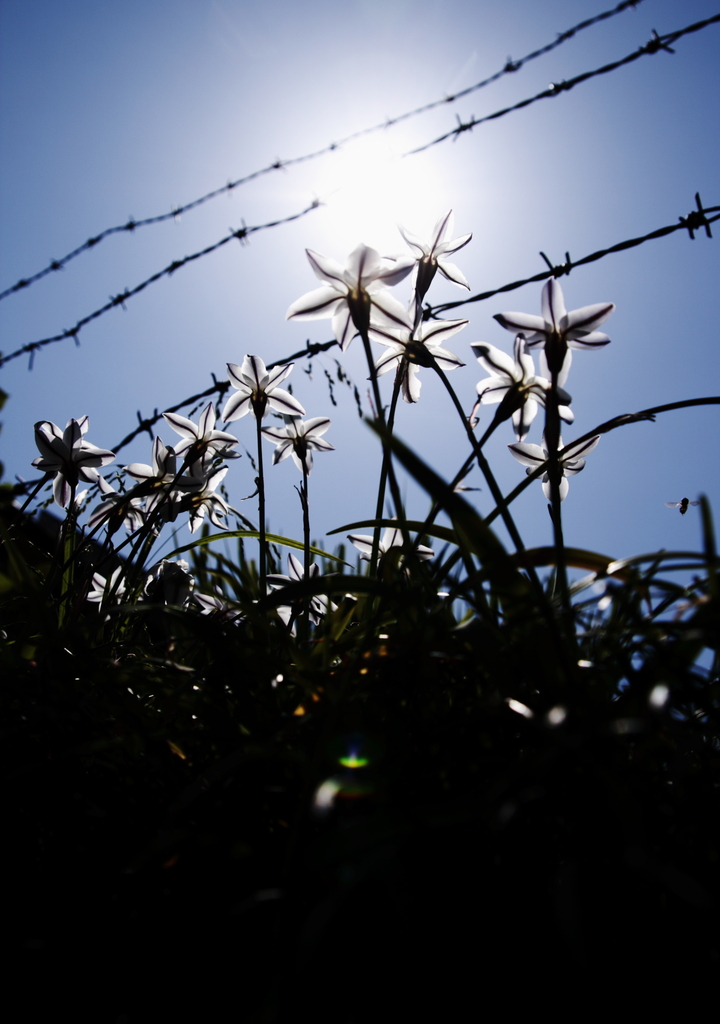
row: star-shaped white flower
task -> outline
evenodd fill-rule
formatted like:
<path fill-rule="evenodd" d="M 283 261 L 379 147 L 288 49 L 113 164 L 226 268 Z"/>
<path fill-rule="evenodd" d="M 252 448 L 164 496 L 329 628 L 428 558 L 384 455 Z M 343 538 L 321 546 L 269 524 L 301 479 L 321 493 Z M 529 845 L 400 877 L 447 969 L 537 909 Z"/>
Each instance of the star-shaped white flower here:
<path fill-rule="evenodd" d="M 545 377 L 535 375 L 535 369 L 532 357 L 528 352 L 524 335 L 517 334 L 514 344 L 514 359 L 495 346 L 485 343 L 473 343 L 471 347 L 480 364 L 493 375 L 477 383 L 478 399 L 471 413 L 471 423 L 473 427 L 477 424 L 476 413 L 481 404 L 501 403 L 501 408 L 497 414 L 507 418 L 511 416 L 518 442 L 523 442 L 538 411 L 538 405 L 544 406 L 550 383 Z M 572 399 L 563 389 L 558 388 L 558 397 L 564 404 L 558 408 L 562 419 L 569 423 L 574 422 L 574 415 L 567 405 Z"/>
<path fill-rule="evenodd" d="M 203 468 L 208 467 L 216 457 L 240 458 L 240 453 L 229 450 L 239 442 L 234 436 L 226 432 L 215 429 L 216 415 L 213 403 L 209 402 L 200 415 L 198 425 L 194 424 L 191 420 L 176 413 L 164 413 L 163 416 L 170 426 L 184 439 L 173 447 L 177 457 L 183 457 L 186 466 L 192 466 L 199 461 Z"/>
<path fill-rule="evenodd" d="M 99 476 L 97 468 L 108 464 L 116 458 L 113 452 L 98 448 L 83 439 L 89 425 L 89 418 L 85 415 L 77 420 L 71 418 L 63 431 L 52 421 L 39 421 L 34 426 L 36 444 L 41 456 L 31 462 L 34 467 L 54 476 L 53 491 L 55 503 L 65 509 L 70 502 L 72 491 L 76 488 L 78 481 L 95 482 Z"/>
<path fill-rule="evenodd" d="M 437 270 L 448 280 L 469 290 L 469 285 L 461 271 L 454 264 L 447 261 L 445 257 L 456 252 L 467 244 L 472 238 L 472 233 L 454 239 L 446 240 L 452 235 L 454 219 L 452 209 L 438 220 L 432 231 L 429 241 L 425 242 L 399 224 L 398 228 L 403 238 L 410 248 L 416 260 L 414 285 L 420 304 L 430 286 Z"/>
<path fill-rule="evenodd" d="M 310 473 L 313 464 L 312 451 L 327 451 L 336 449 L 321 437 L 332 423 L 327 417 L 318 417 L 305 421 L 296 417 L 285 416 L 286 428 L 267 427 L 262 430 L 263 436 L 277 445 L 273 455 L 273 465 L 282 461 L 291 454 L 296 465 L 300 470 Z"/>
<path fill-rule="evenodd" d="M 399 528 L 387 527 L 379 544 L 379 555 L 383 555 L 393 547 L 402 546 L 404 542 L 402 532 Z M 348 535 L 348 538 L 360 552 L 361 560 L 370 561 L 372 556 L 373 542 L 373 537 L 368 535 L 354 535 Z M 425 561 L 434 557 L 434 551 L 425 545 L 415 545 L 414 550 L 417 557 L 420 561 Z"/>
<path fill-rule="evenodd" d="M 337 262 L 311 250 L 305 250 L 314 272 L 325 284 L 320 288 L 306 294 L 292 304 L 286 314 L 286 319 L 311 320 L 332 317 L 332 328 L 341 350 L 345 351 L 354 336 L 369 329 L 371 319 L 382 324 L 411 327 L 410 316 L 402 305 L 389 291 L 387 286 L 397 284 L 410 273 L 414 265 L 412 258 L 383 259 L 378 252 L 362 243 L 350 254 L 345 269 Z"/>
<path fill-rule="evenodd" d="M 134 533 L 143 525 L 145 517 L 142 507 L 142 498 L 132 497 L 133 491 L 125 493 L 119 492 L 112 487 L 103 476 L 98 476 L 98 483 L 102 498 L 101 504 L 94 509 L 88 520 L 88 528 L 91 530 L 105 521 L 112 536 L 123 524 L 129 533 Z"/>
<path fill-rule="evenodd" d="M 86 599 L 91 602 L 101 604 L 105 599 L 106 593 L 114 592 L 114 601 L 120 603 L 126 592 L 125 582 L 121 577 L 125 567 L 121 565 L 114 570 L 109 579 L 106 578 L 99 573 L 93 573 L 92 582 L 92 588 L 88 593 Z"/>
<path fill-rule="evenodd" d="M 211 616 L 223 622 L 237 626 L 245 619 L 242 612 L 230 604 L 225 599 L 220 588 L 216 587 L 216 595 L 210 595 L 194 592 L 192 596 L 195 601 L 200 607 L 200 615 Z"/>
<path fill-rule="evenodd" d="M 305 574 L 303 565 L 295 555 L 288 553 L 288 571 L 289 575 L 271 574 L 267 576 L 267 582 L 272 589 L 278 589 L 292 583 L 304 580 Z M 336 610 L 337 606 L 324 595 L 315 595 L 310 598 L 309 613 L 310 621 L 315 625 L 319 624 L 322 617 L 330 610 Z M 290 623 L 293 607 L 284 605 L 277 608 L 278 614 L 286 626 Z M 319 567 L 316 563 L 312 563 L 309 568 L 309 579 L 313 579 L 322 575 Z"/>
<path fill-rule="evenodd" d="M 561 476 L 559 492 L 561 502 L 567 496 L 569 488 L 567 477 L 579 473 L 585 466 L 585 456 L 591 452 L 599 443 L 600 435 L 596 435 L 588 440 L 576 445 L 571 445 L 566 453 L 559 461 Z M 548 461 L 549 455 L 547 448 L 533 444 L 523 443 L 517 443 L 508 446 L 513 456 L 522 464 L 528 467 L 527 471 L 528 475 Z M 547 471 L 542 477 L 542 487 L 546 498 L 551 501 L 552 491 Z M 561 437 L 558 444 L 558 450 L 564 448 Z M 545 441 L 543 436 L 543 446 Z"/>
<path fill-rule="evenodd" d="M 399 365 L 405 357 L 405 362 L 401 381 L 404 401 L 414 403 L 419 400 L 421 383 L 416 377 L 421 366 L 432 367 L 435 362 L 442 370 L 451 370 L 465 365 L 455 354 L 441 347 L 441 342 L 455 334 L 468 324 L 469 320 L 421 322 L 415 330 L 371 327 L 369 334 L 372 339 L 388 347 L 388 351 L 375 362 L 378 377 Z"/>
<path fill-rule="evenodd" d="M 523 333 L 529 349 L 542 346 L 541 369 L 547 367 L 549 377 L 555 369 L 558 374 L 558 384 L 562 386 L 565 382 L 571 365 L 571 349 L 596 349 L 606 345 L 611 341 L 607 335 L 596 330 L 611 315 L 615 308 L 614 303 L 598 303 L 567 312 L 561 287 L 556 278 L 550 278 L 542 290 L 542 316 L 515 312 L 500 313 L 494 317 L 503 327 L 515 333 Z"/>
<path fill-rule="evenodd" d="M 291 394 L 277 386 L 288 376 L 293 368 L 294 362 L 267 370 L 261 357 L 246 355 L 243 362 L 242 368 L 233 363 L 227 363 L 228 379 L 237 391 L 228 399 L 223 410 L 222 417 L 225 422 L 230 422 L 241 418 L 251 411 L 256 418 L 264 419 L 269 413 L 271 408 L 284 415 L 301 416 L 305 415 L 305 409 Z"/>
<path fill-rule="evenodd" d="M 173 448 L 165 446 L 160 438 L 156 437 L 153 443 L 152 456 L 152 465 L 134 463 L 124 467 L 124 471 L 139 482 L 140 486 L 133 489 L 138 497 L 147 496 L 145 510 L 148 515 L 162 502 L 162 518 L 174 519 L 177 513 L 176 502 L 180 492 L 199 491 L 203 485 L 204 477 L 188 475 L 179 475 L 177 469 L 177 458 Z"/>
<path fill-rule="evenodd" d="M 143 592 L 146 598 L 152 602 L 183 607 L 190 598 L 195 585 L 195 580 L 189 571 L 189 564 L 184 560 L 167 560 L 163 559 L 150 570 Z"/>
<path fill-rule="evenodd" d="M 223 465 L 211 470 L 208 474 L 203 473 L 199 465 L 195 464 L 191 471 L 191 476 L 199 481 L 199 487 L 195 490 L 185 494 L 179 499 L 177 506 L 177 512 L 189 511 L 189 528 L 191 533 L 196 532 L 203 523 L 207 513 L 211 522 L 220 529 L 227 530 L 227 525 L 221 517 L 227 515 L 230 511 L 230 507 L 223 497 L 215 492 L 228 471 L 228 467 Z"/>

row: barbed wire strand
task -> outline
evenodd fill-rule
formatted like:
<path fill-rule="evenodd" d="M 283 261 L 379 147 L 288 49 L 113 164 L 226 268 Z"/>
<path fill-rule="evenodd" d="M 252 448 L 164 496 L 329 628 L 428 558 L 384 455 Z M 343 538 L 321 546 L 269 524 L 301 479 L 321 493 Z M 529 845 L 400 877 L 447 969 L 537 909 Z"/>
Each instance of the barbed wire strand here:
<path fill-rule="evenodd" d="M 0 367 L 26 353 L 30 354 L 29 369 L 32 369 L 36 352 L 47 345 L 71 338 L 79 345 L 79 334 L 84 327 L 117 306 L 125 307 L 125 302 L 165 276 L 169 276 L 182 267 L 219 249 L 234 239 L 244 242 L 250 235 L 259 231 L 296 221 L 321 205 L 320 200 L 314 200 L 311 204 L 297 213 L 260 225 L 240 227 L 213 244 L 191 255 L 175 261 L 131 289 L 127 289 L 110 299 L 106 304 L 79 320 L 75 326 L 60 333 L 25 345 L 7 355 L 0 354 Z"/>
<path fill-rule="evenodd" d="M 426 318 L 440 311 L 468 303 L 480 301 L 502 293 L 516 289 L 528 284 L 569 273 L 572 268 L 596 261 L 610 254 L 634 247 L 656 238 L 664 237 L 679 230 L 687 230 L 692 240 L 695 236 L 695 231 L 704 228 L 707 237 L 712 238 L 710 225 L 720 219 L 720 206 L 704 208 L 699 196 L 696 192 L 696 209 L 686 216 L 679 218 L 679 223 L 658 229 L 646 235 L 621 242 L 573 262 L 567 257 L 568 262 L 535 275 L 474 296 L 464 301 L 426 308 Z M 216 395 L 221 399 L 230 387 L 230 381 L 217 381 L 213 373 L 213 385 L 185 399 L 164 411 L 175 412 Z M 320 343 L 307 342 L 305 348 L 267 365 L 267 370 L 304 358 L 311 358 L 336 346 L 335 339 Z M 139 434 L 146 432 L 152 437 L 152 427 L 163 418 L 163 413 L 155 409 L 153 416 L 144 418 L 137 412 L 139 425 L 111 449 L 116 453 L 134 440 Z M 708 217 L 708 213 L 716 215 Z"/>
<path fill-rule="evenodd" d="M 24 289 L 52 273 L 62 269 L 71 261 L 83 253 L 92 249 L 109 236 L 168 221 L 172 219 L 176 220 L 182 215 L 218 197 L 271 172 L 313 160 L 334 151 L 363 136 L 383 130 L 447 104 L 452 103 L 498 80 L 507 74 L 518 71 L 525 64 L 551 51 L 575 36 L 579 32 L 621 13 L 630 8 L 635 9 L 643 0 L 623 0 L 618 6 L 586 20 L 559 34 L 555 40 L 516 61 L 509 58 L 503 68 L 489 77 L 469 87 L 369 127 L 350 134 L 316 151 L 284 160 L 277 159 L 270 164 L 213 190 L 201 197 L 163 214 L 139 220 L 130 217 L 124 224 L 107 228 L 80 245 L 60 259 L 54 259 L 42 270 L 17 282 L 0 293 L 0 301 L 19 291 Z"/>
<path fill-rule="evenodd" d="M 585 72 L 569 80 L 551 84 L 548 88 L 534 96 L 480 118 L 471 117 L 469 121 L 463 123 L 458 116 L 458 127 L 423 145 L 406 152 L 403 156 L 411 156 L 425 151 L 451 138 L 456 139 L 462 134 L 480 125 L 500 118 L 510 113 L 527 107 L 540 100 L 553 97 L 569 91 L 578 85 L 600 75 L 606 74 L 635 61 L 644 56 L 654 54 L 661 50 L 674 53 L 669 45 L 685 35 L 699 31 L 715 23 L 720 22 L 720 14 L 660 37 L 653 29 L 653 38 L 646 44 L 627 56 L 592 71 Z"/>
<path fill-rule="evenodd" d="M 109 302 L 77 322 L 74 327 L 65 330 L 58 334 L 26 344 L 7 355 L 0 354 L 0 367 L 24 354 L 29 354 L 29 369 L 33 368 L 35 353 L 48 345 L 72 338 L 79 346 L 79 332 L 87 325 L 117 306 L 125 307 L 125 302 L 165 276 L 169 276 L 181 267 L 215 251 L 235 238 L 243 242 L 251 233 L 297 220 L 320 206 L 320 202 L 315 200 L 307 207 L 298 213 L 261 225 L 237 229 L 214 244 L 180 260 L 176 260 L 135 287 L 110 298 Z M 569 273 L 572 267 L 592 262 L 611 252 L 633 247 L 653 238 L 662 236 L 684 228 L 694 237 L 694 231 L 703 226 L 711 237 L 709 225 L 717 218 L 707 219 L 705 214 L 715 212 L 719 207 L 703 208 L 699 195 L 695 194 L 697 209 L 684 218 L 679 218 L 679 223 L 662 228 L 638 239 L 628 240 L 572 263 L 567 253 L 565 263 L 556 267 L 542 254 L 550 270 L 467 299 L 426 308 L 424 315 L 425 319 L 433 318 L 437 313 L 521 287 L 525 284 Z"/>
<path fill-rule="evenodd" d="M 465 299 L 433 306 L 427 306 L 424 312 L 424 319 L 436 318 L 437 314 L 474 302 L 482 301 L 495 295 L 514 290 L 529 284 L 569 274 L 573 268 L 594 262 L 610 254 L 638 246 L 650 240 L 667 236 L 679 230 L 687 229 L 692 239 L 695 232 L 701 227 L 705 228 L 707 237 L 713 238 L 709 226 L 720 218 L 720 205 L 703 209 L 699 194 L 695 193 L 697 208 L 686 217 L 679 218 L 679 223 L 660 228 L 643 236 L 623 241 L 607 248 L 595 252 L 576 261 L 571 260 L 567 252 L 564 264 L 552 265 L 544 253 L 539 254 L 544 258 L 550 269 L 524 279 L 515 281 L 492 290 L 475 295 Z M 707 217 L 707 213 L 715 213 L 714 217 Z"/>

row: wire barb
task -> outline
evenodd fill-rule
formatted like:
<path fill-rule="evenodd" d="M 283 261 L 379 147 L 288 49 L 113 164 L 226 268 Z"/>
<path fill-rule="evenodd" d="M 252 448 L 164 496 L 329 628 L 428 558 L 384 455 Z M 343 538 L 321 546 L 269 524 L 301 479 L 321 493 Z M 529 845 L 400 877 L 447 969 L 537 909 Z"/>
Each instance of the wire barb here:
<path fill-rule="evenodd" d="M 694 232 L 704 226 L 707 238 L 712 238 L 710 223 L 705 214 L 710 211 L 703 208 L 702 202 L 698 191 L 695 195 L 696 206 L 696 210 L 692 211 L 685 217 L 680 217 L 679 219 L 682 226 L 687 228 L 690 238 L 694 240 Z"/>
<path fill-rule="evenodd" d="M 565 253 L 565 264 L 553 265 L 545 253 L 541 251 L 539 254 L 544 260 L 551 272 L 553 277 L 557 278 L 565 275 L 569 275 L 573 265 L 568 252 Z"/>

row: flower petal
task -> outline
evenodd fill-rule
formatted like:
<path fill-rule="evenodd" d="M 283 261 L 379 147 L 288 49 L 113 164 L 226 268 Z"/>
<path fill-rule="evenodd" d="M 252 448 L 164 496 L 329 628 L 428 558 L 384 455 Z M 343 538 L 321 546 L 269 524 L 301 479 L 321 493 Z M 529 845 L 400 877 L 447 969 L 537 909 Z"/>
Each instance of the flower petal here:
<path fill-rule="evenodd" d="M 306 254 L 313 270 L 319 279 L 332 283 L 336 282 L 341 285 L 345 285 L 344 269 L 340 263 L 333 259 L 326 257 L 319 253 L 310 249 L 306 249 Z"/>
<path fill-rule="evenodd" d="M 379 281 L 388 286 L 393 286 L 397 284 L 408 276 L 415 266 L 415 260 L 411 257 L 396 257 L 390 263 L 389 258 L 386 258 L 386 264 L 380 271 L 373 275 L 373 279 Z"/>
<path fill-rule="evenodd" d="M 542 317 L 520 312 L 507 312 L 494 315 L 494 319 L 504 328 L 515 333 L 522 332 L 526 334 L 526 341 L 534 340 L 538 336 L 544 339 L 546 331 L 546 322 Z"/>
<path fill-rule="evenodd" d="M 547 453 L 538 445 L 526 443 L 516 443 L 516 444 L 507 445 L 511 453 L 521 464 L 529 467 L 534 470 L 547 461 Z"/>
<path fill-rule="evenodd" d="M 437 262 L 437 268 L 442 275 L 448 280 L 470 290 L 470 287 L 465 277 L 458 267 L 454 264 L 443 260 Z"/>
<path fill-rule="evenodd" d="M 174 413 L 163 413 L 163 417 L 173 429 L 182 437 L 193 440 L 197 440 L 199 436 L 198 428 L 187 418 Z"/>
<path fill-rule="evenodd" d="M 432 255 L 437 255 L 438 246 L 441 245 L 445 237 L 451 235 L 454 225 L 454 218 L 452 208 L 436 222 L 431 234 L 430 247 L 430 251 Z"/>
<path fill-rule="evenodd" d="M 245 391 L 238 390 L 235 394 L 231 395 L 224 407 L 222 413 L 222 419 L 227 423 L 241 418 L 247 414 L 251 408 L 251 404 L 252 394 L 245 389 Z"/>
<path fill-rule="evenodd" d="M 435 254 L 439 259 L 445 254 L 449 255 L 455 253 L 468 244 L 472 237 L 472 233 L 458 237 L 447 242 L 440 243 L 435 249 Z"/>
<path fill-rule="evenodd" d="M 349 256 L 343 275 L 343 280 L 348 287 L 355 288 L 363 288 L 377 277 L 378 272 L 382 266 L 382 259 L 378 251 L 361 242 Z"/>
<path fill-rule="evenodd" d="M 357 333 L 347 304 L 341 303 L 338 307 L 332 319 L 332 329 L 342 353 L 346 350 Z"/>
<path fill-rule="evenodd" d="M 562 289 L 557 279 L 553 277 L 548 280 L 542 291 L 541 306 L 543 318 L 552 329 L 558 331 L 565 325 L 560 323 L 566 315 L 566 309 Z"/>
<path fill-rule="evenodd" d="M 472 343 L 471 347 L 476 358 L 487 371 L 498 376 L 506 376 L 510 382 L 518 380 L 515 362 L 510 356 L 498 348 L 488 343 Z M 478 383 L 478 392 L 481 387 Z"/>
<path fill-rule="evenodd" d="M 272 392 L 267 392 L 267 400 L 268 406 L 278 411 L 284 415 L 297 416 L 305 416 L 305 410 L 295 397 L 283 389 L 279 388 L 275 388 Z"/>
<path fill-rule="evenodd" d="M 466 326 L 469 322 L 468 320 L 462 320 L 446 321 L 439 320 L 435 321 L 428 321 L 421 324 L 418 337 L 424 344 L 428 344 L 433 339 L 443 341 L 457 333 Z"/>
<path fill-rule="evenodd" d="M 339 305 L 344 302 L 344 296 L 338 293 L 338 290 L 329 286 L 325 286 L 307 293 L 292 304 L 286 314 L 286 319 L 308 320 L 319 319 L 332 316 L 336 311 Z"/>
<path fill-rule="evenodd" d="M 412 364 L 407 364 L 406 369 L 401 382 L 402 386 L 403 398 L 405 402 L 410 404 L 419 402 L 422 383 L 418 378 L 419 367 Z"/>
<path fill-rule="evenodd" d="M 403 227 L 402 225 L 398 224 L 398 228 L 403 238 L 417 259 L 421 259 L 424 255 L 429 255 L 430 248 L 417 236 Z"/>
<path fill-rule="evenodd" d="M 405 326 L 410 330 L 413 326 L 410 315 L 401 302 L 394 297 L 387 289 L 371 292 L 371 301 L 374 314 L 381 324 Z"/>
<path fill-rule="evenodd" d="M 611 339 L 605 334 L 601 332 L 591 332 L 576 338 L 568 338 L 567 343 L 570 348 L 577 349 L 581 349 L 594 350 L 609 344 Z"/>
<path fill-rule="evenodd" d="M 579 330 L 585 332 L 591 332 L 607 320 L 616 307 L 614 303 L 598 303 L 574 310 L 567 314 L 566 329 L 566 336 L 573 334 Z"/>
<path fill-rule="evenodd" d="M 450 370 L 461 367 L 466 365 L 453 353 L 439 346 L 429 349 L 441 369 L 446 370 Z"/>

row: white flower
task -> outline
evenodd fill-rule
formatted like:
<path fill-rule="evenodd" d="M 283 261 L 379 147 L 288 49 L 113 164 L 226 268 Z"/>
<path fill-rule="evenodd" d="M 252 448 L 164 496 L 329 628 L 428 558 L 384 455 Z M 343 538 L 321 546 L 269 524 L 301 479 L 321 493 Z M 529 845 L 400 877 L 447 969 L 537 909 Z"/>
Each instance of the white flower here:
<path fill-rule="evenodd" d="M 189 528 L 191 533 L 196 532 L 204 522 L 206 514 L 214 525 L 220 529 L 227 530 L 227 525 L 220 517 L 229 514 L 230 507 L 223 497 L 215 492 L 217 488 L 224 478 L 228 471 L 228 466 L 220 466 L 201 476 L 201 469 L 197 474 L 200 485 L 198 489 L 183 495 L 178 502 L 178 512 L 189 511 Z"/>
<path fill-rule="evenodd" d="M 387 527 L 379 544 L 379 555 L 383 555 L 393 547 L 402 546 L 404 542 L 401 530 L 397 528 Z M 371 535 L 348 535 L 348 539 L 359 549 L 361 560 L 370 561 L 372 556 L 373 540 Z M 423 545 L 414 545 L 414 551 L 419 561 L 425 561 L 434 557 L 434 551 Z"/>
<path fill-rule="evenodd" d="M 455 354 L 441 347 L 440 342 L 453 335 L 467 325 L 468 320 L 438 321 L 421 322 L 413 332 L 407 328 L 397 329 L 372 326 L 369 333 L 371 338 L 388 347 L 389 351 L 380 357 L 375 365 L 379 377 L 405 360 L 401 382 L 404 400 L 410 404 L 419 401 L 421 383 L 416 377 L 421 366 L 432 367 L 435 363 L 444 370 L 451 370 L 465 365 Z"/>
<path fill-rule="evenodd" d="M 543 346 L 542 362 L 548 367 L 548 376 L 554 371 L 558 373 L 558 384 L 562 386 L 565 382 L 571 365 L 571 349 L 595 349 L 610 343 L 609 336 L 595 330 L 611 315 L 615 308 L 614 303 L 598 303 L 567 312 L 561 287 L 555 278 L 551 278 L 542 289 L 542 316 L 513 312 L 497 314 L 494 318 L 505 328 L 515 333 L 524 333 L 528 349 Z"/>
<path fill-rule="evenodd" d="M 271 574 L 267 576 L 267 583 L 274 589 L 278 589 L 295 582 L 301 582 L 304 578 L 304 567 L 297 557 L 289 552 L 288 559 L 288 569 L 289 575 Z M 337 606 L 329 600 L 326 595 L 315 595 L 310 598 L 309 611 L 309 617 L 312 623 L 317 625 L 328 610 L 336 610 Z M 276 611 L 286 626 L 290 623 L 292 612 L 291 606 L 279 606 Z M 318 578 L 321 574 L 319 566 L 314 562 L 309 568 L 309 579 Z"/>
<path fill-rule="evenodd" d="M 238 443 L 238 439 L 228 433 L 214 429 L 216 420 L 214 405 L 211 401 L 202 412 L 197 426 L 189 419 L 174 413 L 164 413 L 163 416 L 170 426 L 184 439 L 174 446 L 176 457 L 184 456 L 185 465 L 191 466 L 199 461 L 203 468 L 209 466 L 216 457 L 226 457 L 233 458 L 240 457 L 240 453 L 228 450 Z"/>
<path fill-rule="evenodd" d="M 469 286 L 463 274 L 454 264 L 447 262 L 446 256 L 454 253 L 466 245 L 473 238 L 470 234 L 446 241 L 446 238 L 452 234 L 453 226 L 453 213 L 450 209 L 436 224 L 427 243 L 423 241 L 400 225 L 398 225 L 401 234 L 416 258 L 415 279 L 415 288 L 419 305 L 430 287 L 437 270 L 448 280 L 469 290 Z"/>
<path fill-rule="evenodd" d="M 145 595 L 151 602 L 180 606 L 184 605 L 190 597 L 195 585 L 195 579 L 189 572 L 189 564 L 184 560 L 163 560 L 152 568 L 147 578 L 144 590 Z"/>
<path fill-rule="evenodd" d="M 601 435 L 597 435 L 577 445 L 571 445 L 566 453 L 559 461 L 559 465 L 561 473 L 560 488 L 560 500 L 564 501 L 569 489 L 567 477 L 579 473 L 585 466 L 585 456 L 595 448 L 599 442 Z M 508 446 L 513 456 L 522 464 L 528 467 L 527 471 L 528 475 L 541 465 L 547 463 L 549 456 L 547 449 L 534 444 L 518 443 Z M 543 491 L 547 499 L 551 500 L 552 492 L 547 471 L 542 477 Z M 558 451 L 563 448 L 562 438 L 559 438 Z M 543 445 L 545 440 L 543 436 Z"/>
<path fill-rule="evenodd" d="M 216 587 L 217 595 L 208 595 L 196 592 L 192 595 L 194 600 L 200 605 L 200 615 L 210 616 L 233 625 L 239 625 L 243 620 L 244 616 L 238 609 L 231 606 L 224 598 L 220 589 Z"/>
<path fill-rule="evenodd" d="M 53 491 L 55 501 L 61 508 L 67 508 L 73 491 L 79 480 L 93 483 L 98 479 L 97 467 L 108 465 L 115 457 L 113 452 L 98 448 L 83 439 L 89 425 L 88 417 L 84 416 L 77 420 L 71 418 L 63 431 L 52 421 L 39 421 L 34 425 L 35 441 L 41 456 L 33 461 L 32 465 L 46 473 L 54 475 Z"/>
<path fill-rule="evenodd" d="M 88 521 L 88 526 L 91 530 L 103 522 L 107 522 L 111 535 L 123 524 L 130 534 L 136 532 L 144 523 L 144 513 L 142 507 L 142 498 L 132 497 L 134 489 L 124 494 L 117 491 L 100 475 L 98 479 L 99 488 L 102 493 L 102 501 L 92 512 Z"/>
<path fill-rule="evenodd" d="M 538 405 L 545 406 L 546 395 L 550 385 L 546 377 L 536 376 L 532 357 L 528 352 L 524 335 L 517 334 L 514 344 L 514 360 L 495 346 L 485 343 L 475 343 L 471 345 L 478 362 L 493 375 L 479 382 L 476 387 L 479 397 L 471 413 L 471 426 L 476 426 L 476 413 L 481 404 L 502 403 L 496 415 L 505 419 L 511 416 L 518 442 L 523 442 L 538 411 Z M 569 423 L 573 422 L 574 415 L 567 405 L 572 399 L 563 389 L 558 389 L 559 400 L 565 403 L 558 408 L 562 419 Z"/>
<path fill-rule="evenodd" d="M 333 446 L 321 438 L 332 423 L 327 417 L 318 417 L 305 421 L 296 417 L 284 417 L 287 426 L 283 428 L 268 427 L 262 430 L 263 436 L 277 445 L 273 457 L 273 466 L 291 454 L 296 465 L 301 470 L 310 473 L 313 464 L 312 451 L 326 451 L 335 450 Z"/>
<path fill-rule="evenodd" d="M 98 573 L 94 573 L 92 579 L 92 585 L 94 589 L 90 590 L 87 595 L 87 600 L 94 603 L 102 603 L 105 599 L 106 593 L 114 591 L 114 598 L 118 603 L 125 594 L 126 589 L 124 580 L 120 578 L 124 568 L 123 566 L 118 566 L 113 572 L 109 580 Z"/>
<path fill-rule="evenodd" d="M 246 355 L 242 367 L 232 363 L 227 364 L 229 381 L 238 392 L 229 398 L 223 410 L 222 417 L 226 423 L 239 419 L 251 411 L 256 418 L 264 419 L 272 408 L 284 415 L 301 416 L 305 415 L 305 409 L 290 393 L 276 386 L 290 374 L 294 364 L 292 363 L 277 367 L 268 372 L 261 357 Z"/>
<path fill-rule="evenodd" d="M 332 328 L 341 350 L 345 351 L 354 335 L 368 332 L 371 319 L 384 324 L 411 327 L 410 316 L 399 301 L 390 294 L 386 286 L 396 284 L 409 274 L 414 264 L 411 258 L 382 259 L 377 251 L 361 243 L 350 255 L 345 269 L 337 262 L 311 250 L 305 250 L 316 275 L 325 282 L 324 286 L 306 294 L 292 304 L 286 314 L 286 319 L 311 320 L 332 317 Z"/>
<path fill-rule="evenodd" d="M 152 456 L 152 465 L 134 463 L 124 467 L 124 471 L 140 483 L 140 487 L 133 489 L 137 496 L 147 496 L 145 512 L 149 514 L 163 501 L 162 514 L 164 518 L 174 519 L 177 513 L 175 505 L 179 492 L 197 491 L 202 488 L 204 479 L 196 476 L 181 475 L 177 474 L 177 461 L 174 448 L 165 446 L 160 438 L 156 437 L 153 443 Z"/>

